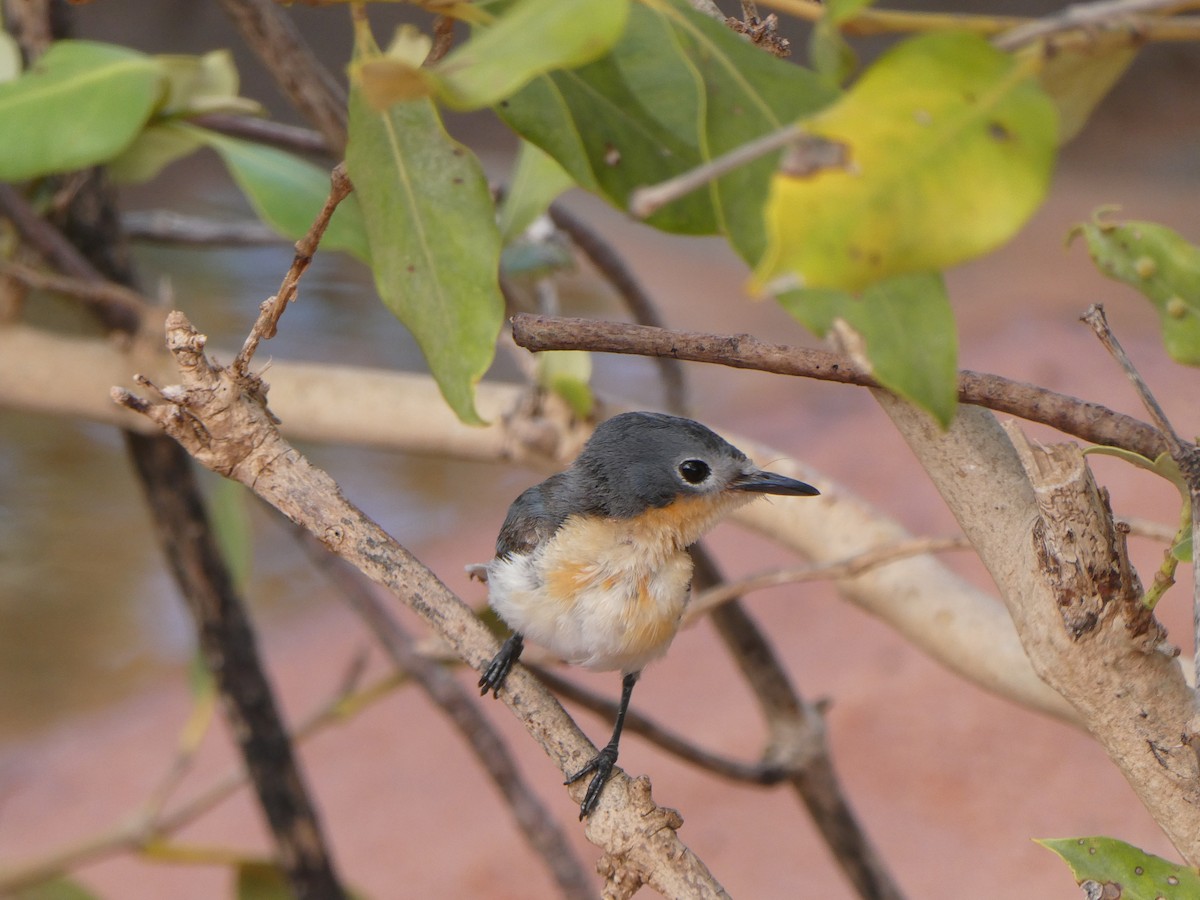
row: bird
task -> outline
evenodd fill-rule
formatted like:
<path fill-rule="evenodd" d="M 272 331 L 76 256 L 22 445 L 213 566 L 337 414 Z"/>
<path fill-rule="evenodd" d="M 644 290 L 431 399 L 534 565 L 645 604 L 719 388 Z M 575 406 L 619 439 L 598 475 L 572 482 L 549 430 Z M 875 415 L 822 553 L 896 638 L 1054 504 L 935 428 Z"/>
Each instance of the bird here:
<path fill-rule="evenodd" d="M 592 815 L 616 764 L 620 738 L 635 683 L 646 665 L 665 654 L 677 631 L 689 597 L 693 563 L 686 549 L 729 513 L 763 494 L 813 496 L 820 492 L 807 483 L 760 469 L 744 453 L 701 424 L 688 418 L 649 412 L 628 412 L 601 422 L 570 467 L 525 490 L 511 505 L 497 537 L 495 558 L 485 566 L 489 604 L 512 631 L 478 679 L 481 694 L 498 694 L 528 638 L 568 662 L 598 671 L 620 671 L 623 689 L 610 741 L 565 782 L 569 785 L 592 775 L 580 807 L 579 820 Z"/>

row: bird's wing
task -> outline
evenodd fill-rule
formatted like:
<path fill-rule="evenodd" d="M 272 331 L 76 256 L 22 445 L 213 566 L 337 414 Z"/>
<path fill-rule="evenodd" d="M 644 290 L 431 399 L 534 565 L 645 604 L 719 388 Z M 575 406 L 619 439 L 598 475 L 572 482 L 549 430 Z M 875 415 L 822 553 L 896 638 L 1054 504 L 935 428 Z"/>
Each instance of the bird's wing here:
<path fill-rule="evenodd" d="M 511 505 L 497 539 L 496 556 L 501 558 L 513 555 L 525 555 L 552 536 L 562 523 L 563 516 L 552 511 L 547 501 L 553 490 L 554 477 L 523 492 Z"/>

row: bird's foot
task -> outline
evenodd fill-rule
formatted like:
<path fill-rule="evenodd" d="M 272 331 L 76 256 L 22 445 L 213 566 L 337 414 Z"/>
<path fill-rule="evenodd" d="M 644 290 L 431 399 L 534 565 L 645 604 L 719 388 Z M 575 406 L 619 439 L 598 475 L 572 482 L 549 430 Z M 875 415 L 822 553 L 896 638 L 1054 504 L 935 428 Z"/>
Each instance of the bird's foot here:
<path fill-rule="evenodd" d="M 618 755 L 617 748 L 610 743 L 599 751 L 593 758 L 574 774 L 568 777 L 564 784 L 572 784 L 589 774 L 594 773 L 581 804 L 579 818 L 581 820 L 590 815 L 595 809 L 605 786 L 612 774 Z"/>
<path fill-rule="evenodd" d="M 481 689 L 481 695 L 485 695 L 490 691 L 498 698 L 498 693 L 513 665 L 518 659 L 523 649 L 523 636 L 519 633 L 514 633 L 502 644 L 500 649 L 483 672 L 477 684 Z"/>

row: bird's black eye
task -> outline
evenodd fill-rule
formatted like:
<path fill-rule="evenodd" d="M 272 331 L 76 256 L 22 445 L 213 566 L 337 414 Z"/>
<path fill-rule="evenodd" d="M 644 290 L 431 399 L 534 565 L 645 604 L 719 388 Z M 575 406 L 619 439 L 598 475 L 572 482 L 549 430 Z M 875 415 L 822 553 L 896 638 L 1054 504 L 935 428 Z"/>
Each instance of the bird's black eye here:
<path fill-rule="evenodd" d="M 702 460 L 696 459 L 688 459 L 679 464 L 678 470 L 683 479 L 687 482 L 694 485 L 699 484 L 707 479 L 711 472 L 710 466 Z"/>

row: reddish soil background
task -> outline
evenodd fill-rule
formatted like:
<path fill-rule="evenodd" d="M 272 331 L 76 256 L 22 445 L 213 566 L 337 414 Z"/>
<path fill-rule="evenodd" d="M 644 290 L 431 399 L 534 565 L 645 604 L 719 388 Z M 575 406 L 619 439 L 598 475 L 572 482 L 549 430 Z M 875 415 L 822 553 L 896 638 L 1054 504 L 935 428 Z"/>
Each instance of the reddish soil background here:
<path fill-rule="evenodd" d="M 1046 898 L 1079 896 L 1066 867 L 1031 838 L 1107 833 L 1169 857 L 1174 852 L 1099 747 L 1086 734 L 1003 701 L 953 676 L 823 585 L 765 591 L 747 601 L 805 696 L 829 699 L 828 728 L 835 761 L 853 806 L 908 897 Z M 1200 432 L 1194 372 L 1173 366 L 1162 352 L 1155 321 L 1145 300 L 1095 274 L 1081 246 L 1064 249 L 1066 230 L 1103 203 L 1124 203 L 1124 216 L 1165 221 L 1197 241 L 1195 121 L 1168 121 L 1173 139 L 1151 162 L 1124 149 L 1122 112 L 1136 112 L 1132 99 L 1069 151 L 1047 205 L 1015 242 L 988 259 L 953 272 L 949 279 L 962 334 L 961 365 L 1040 383 L 1143 417 L 1129 386 L 1077 316 L 1092 302 L 1106 302 L 1113 326 L 1183 434 Z M 417 690 L 403 690 L 303 746 L 302 758 L 342 873 L 348 882 L 373 898 L 553 897 L 554 888 L 460 738 Z M 7 748 L 0 797 L 0 852 L 5 862 L 20 861 L 112 826 L 145 799 L 167 767 L 190 701 L 182 673 L 107 710 L 89 714 Z M 698 418 L 773 445 L 834 478 L 919 533 L 952 534 L 954 524 L 917 465 L 865 391 L 696 365 L 689 370 Z M 631 734 L 620 757 L 626 772 L 650 775 L 656 800 L 683 812 L 681 836 L 736 898 L 853 897 L 793 793 L 725 783 L 671 759 Z M 715 331 L 747 331 L 773 340 L 808 341 L 778 309 L 741 298 L 742 273 L 717 242 L 685 242 L 626 226 L 616 239 L 676 326 Z M 757 710 L 707 625 L 682 633 L 667 658 L 648 670 L 633 701 L 638 709 L 717 751 L 752 760 L 760 752 L 764 731 Z M 264 629 L 262 643 L 275 682 L 293 721 L 324 701 L 367 638 L 354 618 L 331 597 L 299 616 Z M 446 476 L 449 503 L 462 503 L 462 526 L 453 539 L 425 540 L 419 530 L 399 536 L 451 586 L 473 602 L 483 593 L 462 574 L 463 564 L 485 559 L 507 504 L 534 476 L 461 466 Z M 87 866 L 80 877 L 107 898 L 187 900 L 228 896 L 229 872 L 218 867 L 153 864 L 126 855 Z M 599 852 L 585 841 L 559 775 L 500 705 L 479 700 L 516 751 L 524 775 L 564 826 L 589 866 Z M 1119 514 L 1175 521 L 1174 489 L 1109 459 L 1095 464 Z M 181 840 L 203 846 L 270 849 L 257 810 L 243 793 L 183 832 Z M 711 543 L 731 577 L 795 561 L 765 540 L 722 525 Z M 223 727 L 218 725 L 177 797 L 190 796 L 235 759 Z M 649 366 L 600 360 L 598 378 L 612 390 L 640 400 Z M 1188 568 L 1161 612 L 1176 642 L 1189 650 Z M 1159 559 L 1159 548 L 1136 540 L 1133 553 L 1146 579 Z M 606 230 L 617 217 L 579 197 L 573 202 Z M 571 674 L 616 698 L 616 675 Z M 961 553 L 946 561 L 986 587 L 986 575 Z M 595 739 L 606 737 L 610 724 L 581 712 L 580 724 Z"/>

